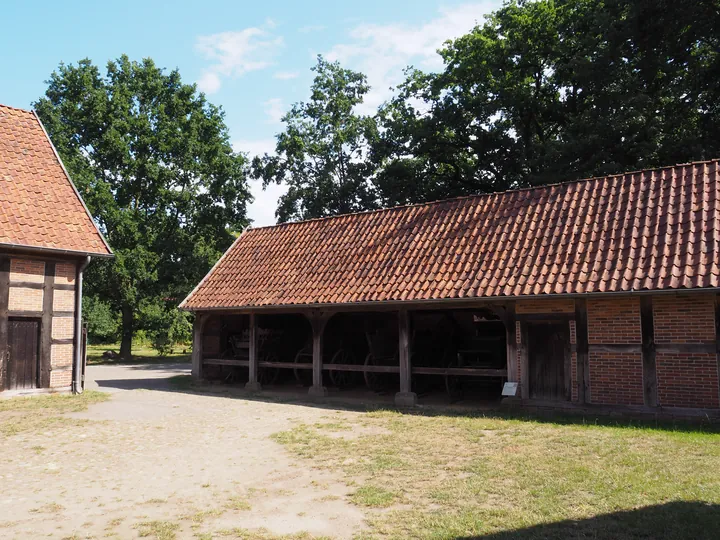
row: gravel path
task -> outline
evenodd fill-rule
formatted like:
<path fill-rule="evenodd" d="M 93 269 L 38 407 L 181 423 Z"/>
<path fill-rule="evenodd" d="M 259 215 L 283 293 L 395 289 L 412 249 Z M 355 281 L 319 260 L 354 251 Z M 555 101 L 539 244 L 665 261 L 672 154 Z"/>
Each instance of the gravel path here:
<path fill-rule="evenodd" d="M 362 528 L 363 513 L 347 502 L 348 489 L 338 477 L 291 456 L 269 436 L 298 424 L 353 417 L 356 413 L 302 405 L 254 401 L 241 396 L 204 395 L 172 390 L 167 377 L 188 373 L 188 364 L 162 364 L 147 366 L 97 366 L 88 368 L 88 387 L 112 393 L 111 400 L 91 406 L 86 412 L 67 415 L 90 422 L 50 429 L 47 433 L 24 433 L 0 439 L 0 538 L 25 538 L 45 536 L 64 538 L 139 537 L 142 522 L 164 522 L 182 538 L 238 527 L 249 530 L 264 528 L 277 535 L 303 532 L 346 539 Z"/>

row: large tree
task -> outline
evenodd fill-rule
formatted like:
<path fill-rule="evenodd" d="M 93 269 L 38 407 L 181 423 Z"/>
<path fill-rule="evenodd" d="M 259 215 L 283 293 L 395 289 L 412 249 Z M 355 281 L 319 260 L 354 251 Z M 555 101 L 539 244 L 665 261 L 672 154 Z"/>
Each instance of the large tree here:
<path fill-rule="evenodd" d="M 360 115 L 355 110 L 369 90 L 366 78 L 363 74 L 342 68 L 337 62 L 329 62 L 318 56 L 309 102 L 297 102 L 283 118 L 286 128 L 277 137 L 275 154 L 256 158 L 253 162 L 253 175 L 265 183 L 287 183 L 288 191 L 280 199 L 276 215 L 279 221 L 313 218 L 352 212 L 375 207 L 377 203 L 371 180 L 372 164 L 367 158 L 369 143 L 376 135 L 376 124 L 372 117 Z"/>
<path fill-rule="evenodd" d="M 34 105 L 89 208 L 115 253 L 115 260 L 91 265 L 88 275 L 88 290 L 109 303 L 122 314 L 121 357 L 130 357 L 133 333 L 137 324 L 137 313 L 145 306 L 176 305 L 233 240 L 232 232 L 247 225 L 245 206 L 250 197 L 245 175 L 246 163 L 243 156 L 232 150 L 222 111 L 206 101 L 193 85 L 184 84 L 177 70 L 166 72 L 148 59 L 135 63 L 124 56 L 108 63 L 105 75 L 87 59 L 72 65 L 62 65 L 51 75 L 46 93 Z"/>
<path fill-rule="evenodd" d="M 383 203 L 390 204 L 504 189 L 515 186 L 551 182 L 714 157 L 720 154 L 720 106 L 720 1 L 700 0 L 694 2 L 614 0 L 522 0 L 507 3 L 471 32 L 447 44 L 440 52 L 446 68 L 435 75 L 412 70 L 396 98 L 380 110 L 381 136 L 373 148 L 373 158 L 379 169 L 375 181 Z"/>

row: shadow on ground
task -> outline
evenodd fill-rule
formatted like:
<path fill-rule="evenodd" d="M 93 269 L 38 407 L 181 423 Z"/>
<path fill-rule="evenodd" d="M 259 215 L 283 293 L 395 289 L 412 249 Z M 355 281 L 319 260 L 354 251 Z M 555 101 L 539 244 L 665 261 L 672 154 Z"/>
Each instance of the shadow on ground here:
<path fill-rule="evenodd" d="M 720 505 L 691 501 L 678 501 L 633 510 L 606 514 L 583 520 L 570 520 L 547 524 L 538 525 L 522 529 L 466 538 L 465 540 L 557 540 L 561 539 L 582 540 L 633 540 L 637 539 L 656 540 L 679 540 L 683 539 L 716 540 L 720 537 Z"/>

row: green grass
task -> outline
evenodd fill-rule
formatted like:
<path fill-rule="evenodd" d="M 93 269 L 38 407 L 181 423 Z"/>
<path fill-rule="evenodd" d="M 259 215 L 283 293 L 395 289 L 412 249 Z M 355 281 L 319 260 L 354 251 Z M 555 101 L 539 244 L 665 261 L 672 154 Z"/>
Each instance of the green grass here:
<path fill-rule="evenodd" d="M 147 344 L 139 343 L 134 343 L 132 350 L 133 357 L 130 361 L 117 358 L 111 359 L 103 357 L 103 353 L 110 351 L 119 352 L 120 348 L 120 344 L 88 345 L 87 352 L 87 363 L 91 365 L 134 364 L 156 363 L 173 362 L 191 362 L 191 353 L 190 346 L 177 345 L 169 355 L 162 356 L 154 349 Z"/>
<path fill-rule="evenodd" d="M 369 529 L 361 535 L 368 538 L 416 538 L 446 539 L 462 537 L 515 538 L 584 538 L 628 540 L 638 538 L 712 538 L 720 528 L 720 434 L 699 429 L 665 429 L 639 426 L 585 425 L 580 423 L 544 422 L 521 418 L 405 415 L 384 410 L 360 415 L 353 426 L 354 437 L 338 437 L 335 425 L 304 425 L 273 436 L 299 456 L 342 473 L 354 490 L 349 500 L 367 510 Z"/>
<path fill-rule="evenodd" d="M 61 415 L 70 412 L 77 412 L 86 410 L 89 405 L 107 400 L 110 395 L 97 391 L 86 391 L 81 395 L 60 394 L 40 395 L 0 400 L 0 434 L 7 436 L 15 435 L 27 431 L 42 431 L 54 428 L 64 428 L 85 424 L 86 420 L 70 418 Z"/>
<path fill-rule="evenodd" d="M 173 522 L 165 521 L 150 521 L 137 524 L 138 534 L 141 537 L 150 537 L 159 540 L 174 540 L 176 537 L 176 532 L 179 528 L 179 525 Z"/>

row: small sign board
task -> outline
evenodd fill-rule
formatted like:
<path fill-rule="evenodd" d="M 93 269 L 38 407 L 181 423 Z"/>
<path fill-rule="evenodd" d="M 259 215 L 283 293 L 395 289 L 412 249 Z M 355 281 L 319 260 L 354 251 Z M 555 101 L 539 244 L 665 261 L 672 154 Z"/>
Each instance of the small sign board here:
<path fill-rule="evenodd" d="M 504 396 L 516 396 L 518 386 L 518 382 L 506 382 L 503 387 L 502 394 Z"/>

